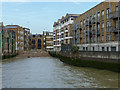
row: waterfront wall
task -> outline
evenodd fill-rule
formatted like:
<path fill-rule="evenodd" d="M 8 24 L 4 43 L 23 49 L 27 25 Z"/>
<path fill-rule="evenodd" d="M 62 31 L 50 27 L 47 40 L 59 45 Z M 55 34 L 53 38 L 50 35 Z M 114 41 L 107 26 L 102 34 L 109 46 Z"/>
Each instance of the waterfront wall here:
<path fill-rule="evenodd" d="M 79 58 L 79 57 L 84 60 L 95 60 L 102 61 L 115 62 L 120 62 L 120 52 L 91 52 L 83 51 L 74 53 L 65 51 L 59 52 L 61 55 L 66 56 Z"/>
<path fill-rule="evenodd" d="M 49 52 L 49 54 L 53 57 L 57 57 L 58 58 L 63 62 L 70 65 L 81 67 L 89 67 L 98 69 L 107 70 L 115 72 L 119 72 L 120 74 L 120 63 L 108 62 L 106 62 L 94 60 L 91 59 L 90 61 L 89 59 L 83 60 L 83 58 L 79 57 L 78 58 L 71 56 L 73 55 L 69 56 L 67 56 L 68 54 L 61 53 L 63 54 L 54 52 Z"/>

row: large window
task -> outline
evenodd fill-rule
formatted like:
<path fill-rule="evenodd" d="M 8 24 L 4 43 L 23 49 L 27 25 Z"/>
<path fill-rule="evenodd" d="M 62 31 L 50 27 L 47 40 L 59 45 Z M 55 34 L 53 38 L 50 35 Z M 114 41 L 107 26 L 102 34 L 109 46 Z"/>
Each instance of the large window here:
<path fill-rule="evenodd" d="M 116 6 L 116 15 L 118 18 L 118 6 Z"/>
<path fill-rule="evenodd" d="M 107 23 L 107 34 L 109 31 L 109 27 L 110 29 L 109 25 L 110 25 L 108 20 Z"/>
<path fill-rule="evenodd" d="M 111 35 L 107 35 L 106 38 L 106 40 L 107 42 L 111 40 Z"/>
<path fill-rule="evenodd" d="M 98 20 L 100 20 L 100 12 L 98 12 Z"/>
<path fill-rule="evenodd" d="M 104 36 L 102 36 L 102 44 L 104 41 Z"/>
<path fill-rule="evenodd" d="M 104 20 L 104 10 L 102 10 L 102 20 Z"/>
<path fill-rule="evenodd" d="M 102 23 L 102 33 L 104 33 L 104 23 Z"/>
<path fill-rule="evenodd" d="M 107 10 L 107 19 L 109 19 L 109 7 Z"/>

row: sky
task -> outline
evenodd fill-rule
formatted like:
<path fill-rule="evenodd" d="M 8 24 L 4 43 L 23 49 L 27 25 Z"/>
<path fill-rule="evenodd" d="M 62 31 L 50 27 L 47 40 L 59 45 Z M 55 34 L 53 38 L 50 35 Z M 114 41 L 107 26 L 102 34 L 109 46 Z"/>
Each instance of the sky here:
<path fill-rule="evenodd" d="M 96 5 L 100 3 L 101 2 L 2 2 L 2 20 L 5 26 L 6 25 L 19 25 L 25 27 L 27 27 L 31 29 L 31 33 L 42 33 L 44 31 L 53 31 L 53 23 L 62 17 L 66 15 L 66 13 L 71 14 L 80 14 L 88 10 Z"/>

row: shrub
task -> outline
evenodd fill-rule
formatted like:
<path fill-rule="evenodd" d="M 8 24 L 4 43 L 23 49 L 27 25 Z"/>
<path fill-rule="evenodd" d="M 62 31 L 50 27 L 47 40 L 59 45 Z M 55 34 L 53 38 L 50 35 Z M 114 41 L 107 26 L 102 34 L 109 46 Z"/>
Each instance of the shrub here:
<path fill-rule="evenodd" d="M 72 46 L 71 49 L 72 53 L 76 53 L 79 49 L 79 47 L 77 46 Z"/>

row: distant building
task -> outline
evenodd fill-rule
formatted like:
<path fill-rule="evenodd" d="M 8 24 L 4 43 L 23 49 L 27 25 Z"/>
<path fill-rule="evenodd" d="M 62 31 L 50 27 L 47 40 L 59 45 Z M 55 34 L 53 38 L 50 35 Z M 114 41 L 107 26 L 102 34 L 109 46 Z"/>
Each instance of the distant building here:
<path fill-rule="evenodd" d="M 43 48 L 42 43 L 42 34 L 33 34 L 31 35 L 30 36 L 30 49 L 35 49 L 33 50 L 42 49 Z"/>
<path fill-rule="evenodd" d="M 30 29 L 28 28 L 23 28 L 24 30 L 24 51 L 29 51 L 30 49 L 30 40 L 29 42 L 30 38 Z"/>
<path fill-rule="evenodd" d="M 48 51 L 53 51 L 53 32 L 45 31 L 43 31 L 43 48 Z"/>
<path fill-rule="evenodd" d="M 0 23 L 0 53 L 1 57 L 3 55 L 11 55 L 16 54 L 16 49 L 15 51 L 16 45 L 16 41 L 15 36 L 16 36 L 14 31 L 12 30 L 7 30 L 7 29 L 4 25 L 3 27 L 3 23 Z"/>
<path fill-rule="evenodd" d="M 22 53 L 24 50 L 24 31 L 23 27 L 21 27 L 18 25 L 8 25 L 6 26 L 5 26 L 7 30 L 13 30 L 16 34 L 16 52 L 18 53 Z"/>
<path fill-rule="evenodd" d="M 72 43 L 72 25 L 74 21 L 74 18 L 76 18 L 81 14 L 66 14 L 66 15 L 64 18 L 63 15 L 61 19 L 57 19 L 59 20 L 56 22 L 54 22 L 53 28 L 53 32 L 54 40 L 53 38 L 54 46 L 53 44 L 54 50 L 55 51 L 61 51 L 61 47 L 68 46 L 66 45 L 71 45 Z"/>
<path fill-rule="evenodd" d="M 15 32 L 12 30 L 7 30 L 4 26 L 3 31 L 3 43 L 2 41 L 3 47 L 2 45 L 3 50 L 4 51 L 2 51 L 4 55 L 11 55 L 16 54 L 16 47 L 15 49 L 16 45 L 16 41 L 15 36 L 16 38 Z"/>
<path fill-rule="evenodd" d="M 2 33 L 3 29 L 2 31 L 3 25 L 2 21 L 0 24 L 0 58 L 1 60 L 2 52 L 2 36 L 3 34 Z"/>

